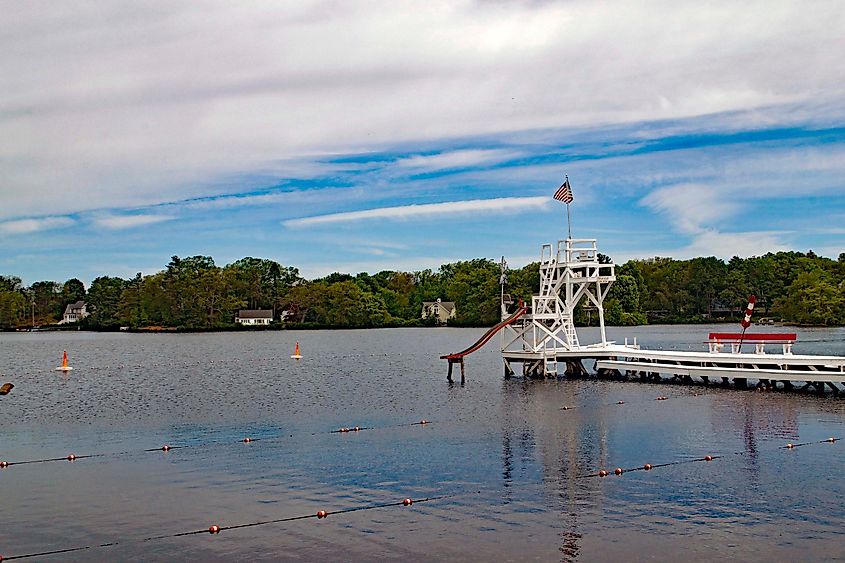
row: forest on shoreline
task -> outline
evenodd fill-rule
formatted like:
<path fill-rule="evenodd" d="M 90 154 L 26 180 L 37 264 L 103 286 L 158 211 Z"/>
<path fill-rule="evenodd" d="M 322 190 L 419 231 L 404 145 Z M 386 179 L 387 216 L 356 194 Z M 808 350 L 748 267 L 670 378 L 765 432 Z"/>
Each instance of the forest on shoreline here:
<path fill-rule="evenodd" d="M 239 309 L 274 309 L 277 328 L 339 328 L 423 326 L 431 322 L 421 318 L 422 302 L 440 299 L 456 303 L 457 316 L 450 326 L 490 326 L 499 321 L 500 267 L 494 260 L 476 259 L 445 264 L 435 271 L 428 269 L 415 272 L 387 271 L 354 275 L 335 273 L 313 280 L 302 279 L 297 268 L 265 259 L 247 257 L 220 268 L 210 256 L 173 257 L 164 269 L 154 274 L 127 279 L 106 276 L 95 278 L 88 288 L 77 278 L 63 282 L 39 281 L 25 287 L 17 276 L 0 276 L 0 330 L 52 325 L 56 325 L 68 304 L 84 299 L 91 314 L 75 326 L 90 330 L 144 329 L 152 327 L 173 330 L 218 330 L 240 328 L 233 320 Z M 713 257 L 678 260 L 663 258 L 632 260 L 616 267 L 617 280 L 605 301 L 606 322 L 610 325 L 637 325 L 651 323 L 690 323 L 739 320 L 750 294 L 757 296 L 756 318 L 773 318 L 800 325 L 836 326 L 845 324 L 845 252 L 835 260 L 808 252 L 774 252 L 763 256 L 723 260 Z M 538 263 L 507 271 L 506 293 L 529 302 L 531 295 L 539 290 Z M 581 306 L 576 321 L 580 326 L 598 322 L 588 307 Z M 284 322 L 278 321 L 283 310 L 287 314 Z"/>

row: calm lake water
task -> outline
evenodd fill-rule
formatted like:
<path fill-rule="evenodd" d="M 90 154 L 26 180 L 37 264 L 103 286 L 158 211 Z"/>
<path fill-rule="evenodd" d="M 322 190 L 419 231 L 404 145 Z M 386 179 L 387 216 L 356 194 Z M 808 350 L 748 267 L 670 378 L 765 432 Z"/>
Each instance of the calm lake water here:
<path fill-rule="evenodd" d="M 621 382 L 505 379 L 496 343 L 467 358 L 467 385 L 449 385 L 441 355 L 472 343 L 483 330 L 449 328 L 168 335 L 68 333 L 0 334 L 0 383 L 14 382 L 14 391 L 0 398 L 0 460 L 17 461 L 90 454 L 110 454 L 86 459 L 10 466 L 0 470 L 0 555 L 11 556 L 118 541 L 118 545 L 50 556 L 55 561 L 178 560 L 481 560 L 490 561 L 845 560 L 845 441 L 782 449 L 783 444 L 845 437 L 845 398 Z M 637 336 L 642 346 L 700 350 L 711 326 L 609 329 L 609 337 Z M 441 500 L 231 530 L 146 541 L 141 539 L 203 529 L 214 523 L 227 526 L 441 495 Z M 801 330 L 795 352 L 845 355 L 845 329 Z M 584 477 L 600 470 L 699 459 L 708 454 L 726 457 L 604 477 Z M 63 349 L 68 351 L 72 373 L 56 373 Z M 358 426 L 372 428 L 358 433 L 331 433 L 335 428 Z M 296 339 L 300 341 L 303 360 L 289 360 Z M 143 452 L 162 445 L 188 446 L 168 451 Z M 594 341 L 595 331 L 583 330 L 581 342 Z"/>

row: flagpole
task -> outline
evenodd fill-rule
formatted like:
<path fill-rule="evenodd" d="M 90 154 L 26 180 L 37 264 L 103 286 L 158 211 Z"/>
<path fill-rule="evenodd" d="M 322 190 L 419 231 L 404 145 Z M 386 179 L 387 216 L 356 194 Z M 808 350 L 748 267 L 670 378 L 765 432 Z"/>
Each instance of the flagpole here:
<path fill-rule="evenodd" d="M 566 204 L 567 214 L 568 238 L 572 240 L 571 229 L 570 208 L 570 203 Z"/>
<path fill-rule="evenodd" d="M 568 238 L 571 240 L 572 239 L 571 230 L 570 203 L 569 202 L 566 203 L 567 213 Z M 565 175 L 565 183 L 568 184 L 568 175 Z"/>

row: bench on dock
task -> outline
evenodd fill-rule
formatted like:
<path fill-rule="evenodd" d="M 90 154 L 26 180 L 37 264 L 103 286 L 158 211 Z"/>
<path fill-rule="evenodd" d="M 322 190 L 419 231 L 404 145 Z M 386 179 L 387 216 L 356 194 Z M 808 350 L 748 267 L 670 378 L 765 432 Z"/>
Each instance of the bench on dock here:
<path fill-rule="evenodd" d="M 721 352 L 724 344 L 731 344 L 731 353 L 739 353 L 741 349 L 741 344 L 754 344 L 756 348 L 754 353 L 761 354 L 765 354 L 765 345 L 770 344 L 782 344 L 783 354 L 791 354 L 793 345 L 797 338 L 797 333 L 746 333 L 744 336 L 740 333 L 709 333 L 707 342 L 710 353 L 716 353 Z"/>

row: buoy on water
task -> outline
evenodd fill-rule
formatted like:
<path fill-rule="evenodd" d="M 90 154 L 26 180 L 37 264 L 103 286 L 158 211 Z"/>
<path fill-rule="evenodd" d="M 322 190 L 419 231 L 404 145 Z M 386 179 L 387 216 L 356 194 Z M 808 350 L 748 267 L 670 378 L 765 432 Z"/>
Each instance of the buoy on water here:
<path fill-rule="evenodd" d="M 294 359 L 298 360 L 302 358 L 300 351 L 299 343 L 297 340 L 295 347 L 295 351 L 293 352 L 295 353 L 290 356 L 293 360 Z"/>
<path fill-rule="evenodd" d="M 65 350 L 63 354 L 62 365 L 59 367 L 55 368 L 56 371 L 69 371 L 73 370 L 73 368 L 68 366 L 68 358 L 67 353 Z"/>
<path fill-rule="evenodd" d="M 0 395 L 5 395 L 9 393 L 14 387 L 15 386 L 11 383 L 6 383 L 1 386 L 0 387 Z"/>

